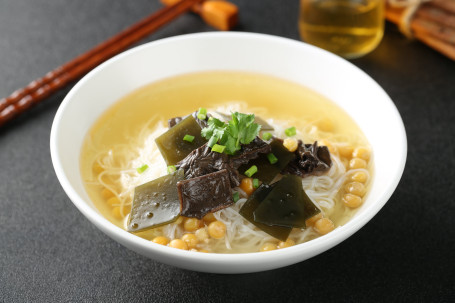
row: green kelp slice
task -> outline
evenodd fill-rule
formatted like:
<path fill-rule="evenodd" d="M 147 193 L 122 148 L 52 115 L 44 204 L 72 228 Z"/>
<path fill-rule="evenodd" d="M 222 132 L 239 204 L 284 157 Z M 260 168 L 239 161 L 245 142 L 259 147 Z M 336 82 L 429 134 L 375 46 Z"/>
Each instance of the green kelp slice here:
<path fill-rule="evenodd" d="M 294 153 L 288 151 L 283 145 L 282 140 L 274 138 L 270 144 L 271 148 L 271 152 L 278 160 L 273 165 L 270 161 L 267 154 L 259 154 L 258 158 L 254 159 L 250 161 L 246 164 L 241 166 L 239 169 L 240 172 L 243 172 L 253 165 L 257 166 L 258 170 L 254 177 L 264 182 L 269 184 L 288 164 L 291 161 L 296 157 Z"/>
<path fill-rule="evenodd" d="M 134 197 L 131 211 L 127 226 L 127 231 L 132 232 L 138 232 L 147 229 L 156 227 L 170 223 L 174 221 L 179 217 L 180 211 L 180 203 L 176 183 L 184 179 L 184 170 L 179 170 L 172 174 L 161 177 L 139 186 L 135 188 Z"/>
<path fill-rule="evenodd" d="M 190 152 L 206 143 L 208 141 L 201 136 L 201 128 L 192 115 L 190 115 L 178 123 L 156 139 L 155 141 L 167 165 L 173 165 L 186 157 Z M 195 138 L 190 142 L 184 140 L 185 135 L 193 136 Z"/>
<path fill-rule="evenodd" d="M 300 228 L 306 228 L 305 221 L 309 218 L 320 212 L 318 208 L 314 204 L 304 191 L 302 185 L 302 180 L 300 177 L 293 175 L 286 175 L 279 181 L 276 184 L 267 196 L 254 211 L 254 221 L 270 226 L 279 226 L 291 228 L 293 227 Z"/>
<path fill-rule="evenodd" d="M 292 229 L 293 228 L 278 226 L 271 226 L 258 222 L 254 221 L 254 211 L 273 189 L 273 185 L 268 185 L 263 182 L 258 188 L 248 199 L 242 207 L 239 212 L 243 217 L 254 225 L 268 234 L 282 241 L 286 241 Z"/>

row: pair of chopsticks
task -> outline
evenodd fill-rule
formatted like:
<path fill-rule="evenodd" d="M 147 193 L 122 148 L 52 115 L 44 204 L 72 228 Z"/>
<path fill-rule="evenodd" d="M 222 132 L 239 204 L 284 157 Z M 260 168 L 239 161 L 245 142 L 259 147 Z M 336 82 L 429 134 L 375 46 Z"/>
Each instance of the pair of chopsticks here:
<path fill-rule="evenodd" d="M 223 1 L 185 0 L 161 0 L 164 4 L 168 5 L 111 38 L 103 42 L 87 52 L 79 56 L 59 67 L 49 72 L 43 77 L 35 80 L 25 87 L 14 92 L 9 96 L 0 100 L 0 127 L 20 114 L 24 112 L 32 106 L 40 102 L 53 93 L 64 87 L 69 83 L 81 77 L 95 67 L 105 61 L 126 49 L 133 44 L 139 41 L 187 11 L 191 10 L 200 15 L 209 24 L 221 30 L 228 30 L 233 26 L 237 20 L 237 7 L 229 2 Z"/>

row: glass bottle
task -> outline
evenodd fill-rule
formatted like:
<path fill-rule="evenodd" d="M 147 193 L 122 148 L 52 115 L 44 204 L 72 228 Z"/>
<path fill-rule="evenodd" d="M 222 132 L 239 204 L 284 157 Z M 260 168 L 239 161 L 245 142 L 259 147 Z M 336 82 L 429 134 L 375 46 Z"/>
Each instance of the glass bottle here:
<path fill-rule="evenodd" d="M 300 4 L 299 27 L 301 37 L 304 41 L 337 54 L 346 58 L 354 58 L 362 56 L 370 52 L 378 45 L 382 38 L 384 31 L 384 0 L 301 0 Z"/>

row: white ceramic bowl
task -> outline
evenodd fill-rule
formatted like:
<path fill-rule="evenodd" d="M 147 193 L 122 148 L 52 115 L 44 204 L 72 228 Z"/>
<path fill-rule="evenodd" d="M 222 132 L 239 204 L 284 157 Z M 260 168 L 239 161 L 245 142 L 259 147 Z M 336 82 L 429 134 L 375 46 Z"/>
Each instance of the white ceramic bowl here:
<path fill-rule="evenodd" d="M 161 40 L 140 46 L 123 53 L 97 67 L 76 84 L 63 101 L 56 115 L 52 128 L 50 145 L 53 164 L 58 178 L 66 193 L 83 215 L 114 240 L 143 255 L 167 264 L 192 270 L 219 273 L 246 273 L 278 268 L 308 259 L 336 245 L 350 236 L 368 222 L 383 206 L 396 188 L 404 169 L 407 150 L 406 134 L 400 115 L 391 100 L 380 86 L 366 74 L 348 62 L 330 53 L 298 41 L 266 35 L 247 33 L 222 33 L 218 32 L 186 35 Z M 90 200 L 84 188 L 79 167 L 81 145 L 86 133 L 100 115 L 121 97 L 146 84 L 165 78 L 181 74 L 208 70 L 237 70 L 268 74 L 302 84 L 324 95 L 342 107 L 358 124 L 364 132 L 374 151 L 374 176 L 368 197 L 354 217 L 345 225 L 326 235 L 311 241 L 285 249 L 267 252 L 243 254 L 205 254 L 178 250 L 159 245 L 133 235 L 113 225 L 99 213 Z"/>

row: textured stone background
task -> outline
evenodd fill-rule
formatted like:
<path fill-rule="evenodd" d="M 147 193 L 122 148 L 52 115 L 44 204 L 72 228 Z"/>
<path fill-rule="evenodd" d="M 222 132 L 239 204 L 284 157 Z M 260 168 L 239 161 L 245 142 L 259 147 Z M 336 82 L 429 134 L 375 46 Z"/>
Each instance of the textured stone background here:
<path fill-rule="evenodd" d="M 375 218 L 351 238 L 325 253 L 304 262 L 274 271 L 243 275 L 216 275 L 186 271 L 149 260 L 121 246 L 100 232 L 79 213 L 62 190 L 53 171 L 49 149 L 49 136 L 52 121 L 60 102 L 70 87 L 56 94 L 0 131 L 0 302 L 77 302 L 108 301 L 135 302 L 143 301 L 166 302 L 245 302 L 360 301 L 420 301 L 454 301 L 454 243 L 455 235 L 454 212 L 455 199 L 454 178 L 455 63 L 419 43 L 405 40 L 393 26 L 388 25 L 385 38 L 373 53 L 352 62 L 372 76 L 387 91 L 398 107 L 406 126 L 409 148 L 407 165 L 402 180 L 391 199 Z M 160 7 L 158 0 L 113 1 L 109 0 L 0 0 L 0 96 L 4 96 L 95 45 Z M 265 33 L 299 40 L 297 26 L 298 0 L 233 0 L 240 7 L 241 21 L 236 30 Z M 194 15 L 186 14 L 143 42 L 176 35 L 213 30 Z"/>

